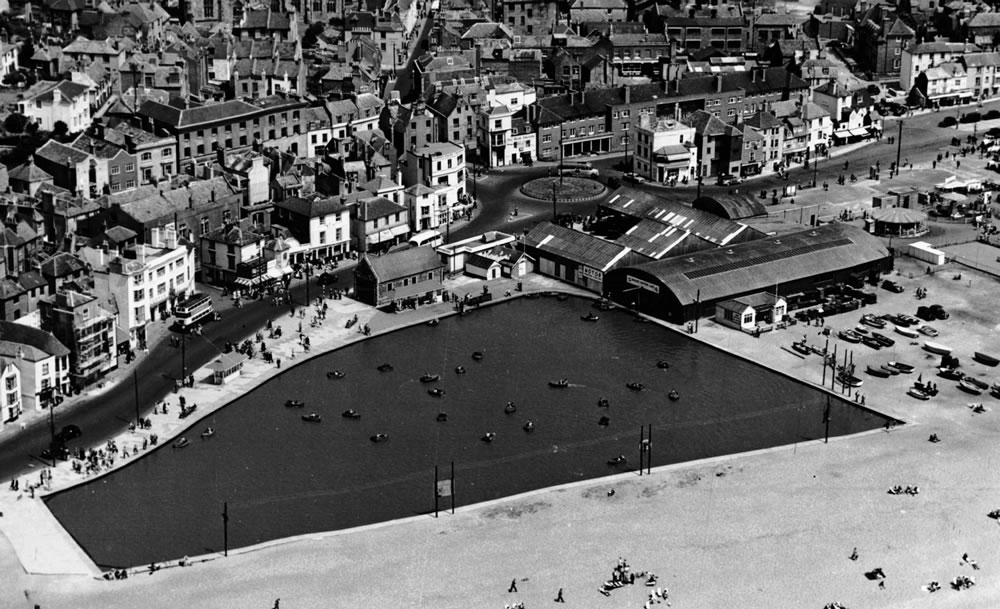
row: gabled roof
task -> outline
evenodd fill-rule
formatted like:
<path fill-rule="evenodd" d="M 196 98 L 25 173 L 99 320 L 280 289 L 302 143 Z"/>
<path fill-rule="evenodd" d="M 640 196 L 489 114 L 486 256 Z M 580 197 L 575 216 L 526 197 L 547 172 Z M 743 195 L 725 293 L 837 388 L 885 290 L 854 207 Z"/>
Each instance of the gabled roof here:
<path fill-rule="evenodd" d="M 392 252 L 379 256 L 371 256 L 364 254 L 359 264 L 365 264 L 369 267 L 379 283 L 382 283 L 408 277 L 440 268 L 444 266 L 433 247 L 418 247 L 402 251 Z"/>
<path fill-rule="evenodd" d="M 986 27 L 1000 27 L 1000 13 L 996 12 L 979 12 L 966 23 L 969 28 Z"/>
<path fill-rule="evenodd" d="M 342 212 L 347 210 L 347 207 L 336 198 L 315 198 L 309 199 L 298 197 L 289 197 L 281 201 L 277 201 L 273 204 L 275 208 L 285 209 L 299 215 L 310 218 L 319 217 L 324 217 L 328 215 Z"/>
<path fill-rule="evenodd" d="M 930 42 L 915 45 L 904 51 L 913 55 L 928 54 L 942 54 L 953 53 L 957 55 L 967 53 L 982 52 L 981 48 L 974 44 L 946 42 Z"/>
<path fill-rule="evenodd" d="M 385 176 L 381 175 L 377 175 L 371 180 L 360 185 L 360 188 L 376 194 L 383 192 L 390 191 L 402 190 L 403 186 Z"/>
<path fill-rule="evenodd" d="M 591 235 L 548 222 L 543 222 L 531 230 L 525 238 L 525 245 L 598 269 L 603 272 L 609 270 L 632 252 L 628 247 Z"/>
<path fill-rule="evenodd" d="M 49 81 L 43 81 L 38 83 L 27 90 L 23 95 L 24 100 L 47 102 L 52 102 L 54 98 L 53 92 L 57 90 L 63 99 L 74 100 L 79 97 L 87 94 L 88 90 L 87 86 L 66 80 L 57 82 Z"/>
<path fill-rule="evenodd" d="M 78 36 L 73 42 L 63 48 L 63 52 L 67 54 L 106 55 L 118 55 L 122 53 L 123 49 L 119 47 L 115 41 L 111 39 L 99 40 L 90 40 L 82 36 Z"/>
<path fill-rule="evenodd" d="M 0 320 L 0 355 L 8 357 L 17 357 L 22 355 L 30 361 L 37 361 L 52 356 L 60 357 L 69 355 L 70 351 L 58 340 L 51 333 L 25 325 Z"/>
<path fill-rule="evenodd" d="M 789 13 L 764 13 L 757 18 L 755 22 L 755 26 L 796 26 L 801 25 L 808 20 L 807 16 L 801 14 Z"/>
<path fill-rule="evenodd" d="M 765 111 L 759 111 L 744 121 L 744 123 L 753 128 L 761 130 L 779 128 L 783 125 L 771 112 Z"/>
<path fill-rule="evenodd" d="M 85 269 L 85 265 L 75 256 L 67 252 L 60 252 L 43 261 L 40 266 L 40 270 L 43 276 L 56 278 L 63 277 L 75 274 Z"/>
<path fill-rule="evenodd" d="M 54 177 L 36 165 L 29 158 L 29 161 L 10 170 L 8 174 L 8 179 L 12 181 L 17 181 L 29 183 L 29 184 L 47 180 L 51 181 Z"/>
<path fill-rule="evenodd" d="M 705 136 L 720 136 L 729 134 L 729 125 L 719 118 L 708 112 L 701 110 L 697 110 L 684 117 L 684 123 L 689 125 L 694 128 L 696 133 Z"/>
<path fill-rule="evenodd" d="M 911 37 L 915 36 L 915 31 L 901 19 L 897 18 L 893 23 L 886 33 L 886 36 L 890 36 Z"/>
<path fill-rule="evenodd" d="M 286 30 L 290 29 L 290 18 L 289 14 L 284 12 L 273 11 L 269 8 L 261 10 L 246 10 L 241 21 L 234 24 L 234 29 L 257 29 L 280 30 Z"/>
<path fill-rule="evenodd" d="M 980 53 L 964 53 L 960 59 L 967 67 L 1000 66 L 1000 53 L 996 52 L 984 52 Z"/>
<path fill-rule="evenodd" d="M 407 211 L 407 208 L 394 202 L 383 196 L 376 196 L 358 200 L 357 213 L 359 219 L 364 221 L 391 216 L 395 214 L 400 214 Z"/>
<path fill-rule="evenodd" d="M 263 234 L 257 233 L 250 229 L 236 224 L 217 228 L 202 236 L 202 238 L 212 241 L 242 246 L 257 242 L 262 242 L 266 240 L 267 236 Z"/>
<path fill-rule="evenodd" d="M 259 107 L 240 100 L 231 100 L 183 109 L 171 105 L 149 100 L 141 104 L 138 113 L 176 128 L 185 128 L 233 118 L 237 116 L 250 114 L 258 111 Z"/>
<path fill-rule="evenodd" d="M 462 36 L 462 39 L 471 40 L 477 40 L 491 38 L 513 39 L 513 34 L 507 26 L 501 23 L 488 22 L 474 23 L 468 28 Z"/>
<path fill-rule="evenodd" d="M 75 147 L 64 144 L 51 138 L 47 143 L 37 150 L 35 154 L 38 158 L 43 159 L 55 165 L 63 167 L 74 167 L 78 164 L 87 160 L 90 156 L 88 153 Z"/>

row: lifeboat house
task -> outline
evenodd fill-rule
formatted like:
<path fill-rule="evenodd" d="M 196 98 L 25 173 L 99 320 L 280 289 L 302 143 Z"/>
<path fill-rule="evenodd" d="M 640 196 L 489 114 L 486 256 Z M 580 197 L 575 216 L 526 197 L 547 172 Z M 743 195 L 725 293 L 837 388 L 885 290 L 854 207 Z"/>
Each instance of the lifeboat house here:
<path fill-rule="evenodd" d="M 891 255 L 881 240 L 856 227 L 836 223 L 746 242 L 611 270 L 605 278 L 604 287 L 610 297 L 619 304 L 674 323 L 681 323 L 714 314 L 719 303 L 760 293 L 787 294 L 813 289 L 818 283 L 844 281 L 852 277 L 877 275 L 891 271 L 893 264 Z"/>
<path fill-rule="evenodd" d="M 772 324 L 782 321 L 787 311 L 787 304 L 785 299 L 772 293 L 758 293 L 747 296 L 723 301 L 716 304 L 715 321 L 721 324 L 748 332 L 752 332 L 759 329 L 770 329 Z"/>

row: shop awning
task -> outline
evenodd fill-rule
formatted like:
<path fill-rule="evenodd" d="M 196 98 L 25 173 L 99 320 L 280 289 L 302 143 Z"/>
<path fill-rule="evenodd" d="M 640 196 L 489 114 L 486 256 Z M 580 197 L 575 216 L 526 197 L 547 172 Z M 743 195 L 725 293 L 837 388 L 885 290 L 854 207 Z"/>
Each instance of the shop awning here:
<path fill-rule="evenodd" d="M 250 286 L 254 283 L 250 278 L 238 277 L 234 280 L 234 284 L 246 286 Z"/>
<path fill-rule="evenodd" d="M 690 149 L 682 145 L 669 145 L 655 150 L 655 154 L 665 157 L 667 161 L 689 160 L 691 155 Z"/>
<path fill-rule="evenodd" d="M 849 131 L 852 136 L 867 136 L 869 131 L 865 128 L 856 128 L 854 129 L 850 129 Z"/>
<path fill-rule="evenodd" d="M 849 138 L 852 134 L 850 129 L 836 131 L 832 134 L 835 138 L 844 139 Z"/>
<path fill-rule="evenodd" d="M 406 225 L 400 225 L 390 228 L 390 232 L 393 237 L 409 233 L 409 227 Z"/>

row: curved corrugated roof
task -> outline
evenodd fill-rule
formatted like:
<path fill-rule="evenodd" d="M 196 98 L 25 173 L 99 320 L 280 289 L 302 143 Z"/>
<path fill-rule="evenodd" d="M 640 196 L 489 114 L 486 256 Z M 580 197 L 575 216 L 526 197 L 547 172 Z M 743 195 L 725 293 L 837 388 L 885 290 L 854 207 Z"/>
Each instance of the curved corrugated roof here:
<path fill-rule="evenodd" d="M 766 214 L 766 209 L 757 199 L 745 194 L 720 194 L 712 196 L 702 196 L 693 202 L 692 207 L 731 220 L 761 216 Z"/>
<path fill-rule="evenodd" d="M 876 221 L 894 224 L 917 224 L 926 221 L 928 217 L 925 213 L 916 210 L 898 207 L 890 207 L 873 211 L 872 216 Z"/>
<path fill-rule="evenodd" d="M 614 275 L 623 273 L 663 285 L 674 294 L 681 306 L 695 304 L 699 291 L 702 303 L 760 291 L 771 290 L 782 284 L 853 267 L 887 258 L 890 254 L 881 240 L 854 226 L 838 223 L 720 248 L 610 271 L 606 281 L 611 282 Z"/>

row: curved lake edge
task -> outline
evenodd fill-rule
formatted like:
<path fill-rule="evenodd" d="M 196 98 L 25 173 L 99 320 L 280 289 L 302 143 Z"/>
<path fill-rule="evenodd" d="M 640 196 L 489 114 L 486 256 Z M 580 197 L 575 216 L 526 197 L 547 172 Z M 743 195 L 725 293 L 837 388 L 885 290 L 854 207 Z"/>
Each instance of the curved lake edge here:
<path fill-rule="evenodd" d="M 40 495 L 45 500 L 72 489 L 103 479 L 106 475 L 120 470 L 161 449 L 170 448 L 171 441 L 197 425 L 205 419 L 253 391 L 282 376 L 286 372 L 296 369 L 298 365 L 355 345 L 367 339 L 382 337 L 397 331 L 409 329 L 435 319 L 444 319 L 458 314 L 454 309 L 386 328 L 378 333 L 342 342 L 326 350 L 318 349 L 295 359 L 293 364 L 281 370 L 272 367 L 271 374 L 262 374 L 242 393 L 218 404 L 195 411 L 198 416 L 179 425 L 152 450 L 144 452 L 137 457 L 126 460 L 94 476 L 76 481 Z M 804 380 L 758 359 L 751 359 L 743 354 L 682 331 L 678 328 L 661 321 L 643 316 L 646 321 L 697 341 L 699 345 L 708 345 L 727 355 L 733 356 L 752 366 L 756 366 L 811 389 L 817 389 L 852 407 L 898 423 L 903 423 L 892 416 L 851 401 L 829 389 Z M 603 484 L 610 480 L 624 479 L 637 473 L 633 470 L 625 473 L 601 476 L 564 484 L 548 486 L 492 500 L 461 506 L 462 511 L 477 509 L 496 503 L 521 499 L 531 495 L 580 486 Z M 308 538 L 316 539 L 331 535 L 357 532 L 370 528 L 402 523 L 412 519 L 427 518 L 425 514 L 347 528 L 313 532 L 263 542 L 231 551 L 249 551 Z M 748 451 L 731 453 L 654 467 L 656 471 L 671 470 L 771 451 L 784 450 L 793 446 L 822 442 L 821 438 Z M 565 293 L 592 302 L 599 300 L 593 294 L 571 291 L 546 289 L 536 291 L 550 294 Z M 492 306 L 524 297 L 527 293 L 521 293 L 513 297 L 496 300 L 482 306 Z M 852 434 L 835 436 L 835 439 L 849 438 L 879 430 L 869 430 Z M 623 312 L 630 313 L 625 309 L 619 307 Z"/>

